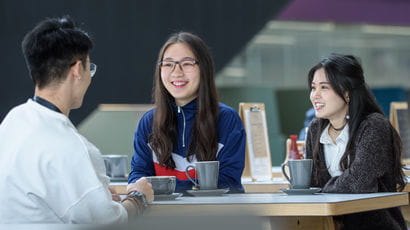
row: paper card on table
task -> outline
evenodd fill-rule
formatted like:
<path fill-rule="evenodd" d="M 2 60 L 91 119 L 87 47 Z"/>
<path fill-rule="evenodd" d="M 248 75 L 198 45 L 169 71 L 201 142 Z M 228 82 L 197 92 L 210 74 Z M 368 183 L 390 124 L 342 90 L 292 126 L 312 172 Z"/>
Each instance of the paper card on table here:
<path fill-rule="evenodd" d="M 247 136 L 246 151 L 246 158 L 245 169 L 242 177 L 250 177 L 254 180 L 260 181 L 267 180 L 271 180 L 272 176 L 272 167 L 267 126 L 265 108 L 263 103 L 240 103 L 240 115 L 243 121 Z"/>

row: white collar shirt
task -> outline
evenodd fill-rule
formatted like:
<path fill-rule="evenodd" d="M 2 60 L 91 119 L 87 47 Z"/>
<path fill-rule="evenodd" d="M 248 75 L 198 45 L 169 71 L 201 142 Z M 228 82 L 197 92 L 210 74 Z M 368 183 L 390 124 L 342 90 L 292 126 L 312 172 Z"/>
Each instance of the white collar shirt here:
<path fill-rule="evenodd" d="M 349 137 L 348 138 L 349 128 L 347 124 L 337 138 L 334 143 L 332 139 L 329 135 L 328 132 L 330 125 L 328 125 L 324 130 L 321 135 L 320 139 L 320 143 L 323 144 L 324 149 L 324 153 L 326 164 L 329 174 L 333 177 L 338 176 L 342 174 L 340 167 L 340 161 L 342 157 L 345 152 Z"/>

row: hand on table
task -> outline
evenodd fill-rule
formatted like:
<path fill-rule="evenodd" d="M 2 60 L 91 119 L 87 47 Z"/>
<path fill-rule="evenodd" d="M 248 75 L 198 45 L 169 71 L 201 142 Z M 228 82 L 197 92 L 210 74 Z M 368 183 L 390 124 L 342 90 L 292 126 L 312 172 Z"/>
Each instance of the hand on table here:
<path fill-rule="evenodd" d="M 134 183 L 128 184 L 127 189 L 127 193 L 131 192 L 132 191 L 137 191 L 141 192 L 146 195 L 145 196 L 148 203 L 152 203 L 152 202 L 154 199 L 154 191 L 153 191 L 151 183 L 150 183 L 145 179 L 147 178 L 142 177 Z"/>
<path fill-rule="evenodd" d="M 121 201 L 121 197 L 119 195 L 115 190 L 114 188 L 110 188 L 109 186 L 109 191 L 110 191 L 112 196 L 112 200 L 119 202 Z"/>

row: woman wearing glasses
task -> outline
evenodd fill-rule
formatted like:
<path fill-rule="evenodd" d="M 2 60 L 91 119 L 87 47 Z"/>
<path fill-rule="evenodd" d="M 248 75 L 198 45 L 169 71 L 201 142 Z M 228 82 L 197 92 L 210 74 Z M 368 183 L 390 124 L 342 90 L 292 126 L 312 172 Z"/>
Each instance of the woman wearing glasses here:
<path fill-rule="evenodd" d="M 323 193 L 362 193 L 385 192 L 396 192 L 397 188 L 401 191 L 405 185 L 401 162 L 401 143 L 400 138 L 375 101 L 365 82 L 363 70 L 355 56 L 334 54 L 324 59 L 311 69 L 308 75 L 308 80 L 311 91 L 310 99 L 314 107 L 317 119 L 312 121 L 308 130 L 306 145 L 307 158 L 313 158 L 314 165 L 313 170 L 313 186 L 322 188 Z M 407 229 L 399 207 L 359 213 L 335 217 L 335 221 L 340 229 Z"/>
<path fill-rule="evenodd" d="M 192 189 L 193 185 L 188 179 L 185 174 L 186 167 L 193 164 L 197 161 L 219 161 L 220 167 L 218 182 L 218 188 L 230 188 L 230 192 L 244 192 L 241 183 L 241 176 L 244 166 L 246 136 L 241 120 L 235 110 L 217 101 L 217 93 L 214 80 L 214 64 L 208 48 L 200 38 L 190 33 L 180 32 L 170 36 L 159 52 L 158 63 L 155 74 L 155 80 L 154 99 L 156 108 L 146 113 L 141 120 L 135 133 L 134 146 L 134 153 L 131 163 L 131 170 L 128 181 L 131 183 L 144 176 L 176 176 L 177 180 L 176 191 L 183 191 Z M 193 171 L 190 171 L 191 178 L 195 176 Z"/>

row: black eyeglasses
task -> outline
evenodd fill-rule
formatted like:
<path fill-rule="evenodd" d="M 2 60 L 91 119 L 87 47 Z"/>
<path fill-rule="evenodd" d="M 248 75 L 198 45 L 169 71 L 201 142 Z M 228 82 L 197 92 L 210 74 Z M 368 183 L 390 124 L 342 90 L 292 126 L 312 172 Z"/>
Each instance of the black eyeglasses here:
<path fill-rule="evenodd" d="M 195 65 L 199 63 L 197 60 L 187 59 L 179 61 L 165 60 L 161 61 L 158 63 L 162 71 L 163 71 L 168 74 L 169 73 L 173 72 L 178 64 L 181 68 L 181 70 L 185 73 L 189 73 L 194 71 L 195 69 Z"/>

